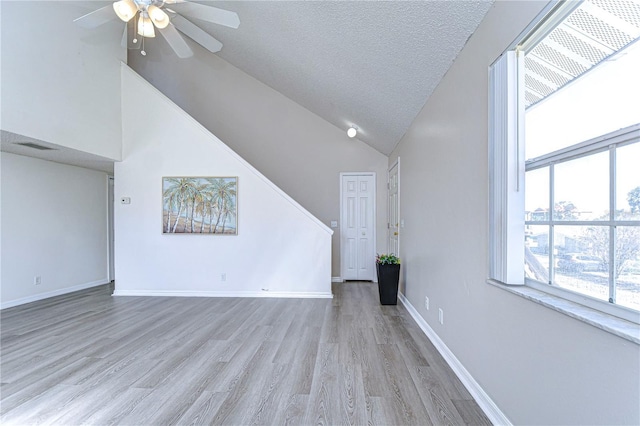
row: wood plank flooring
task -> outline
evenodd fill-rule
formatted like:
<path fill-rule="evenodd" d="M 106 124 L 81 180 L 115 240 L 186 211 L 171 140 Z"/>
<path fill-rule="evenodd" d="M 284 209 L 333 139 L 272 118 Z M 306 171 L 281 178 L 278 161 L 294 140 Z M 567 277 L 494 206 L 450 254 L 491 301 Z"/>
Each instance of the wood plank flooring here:
<path fill-rule="evenodd" d="M 334 299 L 179 298 L 161 297 L 112 297 L 107 285 L 0 311 L 0 422 L 4 425 L 52 424 L 63 425 L 87 424 L 158 425 L 178 424 L 283 425 L 488 425 L 489 420 L 402 306 L 379 306 L 376 284 L 356 282 L 334 284 Z"/>

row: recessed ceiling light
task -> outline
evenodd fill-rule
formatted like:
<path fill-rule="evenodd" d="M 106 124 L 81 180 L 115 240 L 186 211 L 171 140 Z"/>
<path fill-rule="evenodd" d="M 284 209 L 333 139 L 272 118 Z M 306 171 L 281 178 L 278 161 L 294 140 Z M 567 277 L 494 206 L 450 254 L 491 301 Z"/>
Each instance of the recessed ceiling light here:
<path fill-rule="evenodd" d="M 356 126 L 352 126 L 347 130 L 347 134 L 349 138 L 354 138 L 357 134 L 357 128 Z"/>

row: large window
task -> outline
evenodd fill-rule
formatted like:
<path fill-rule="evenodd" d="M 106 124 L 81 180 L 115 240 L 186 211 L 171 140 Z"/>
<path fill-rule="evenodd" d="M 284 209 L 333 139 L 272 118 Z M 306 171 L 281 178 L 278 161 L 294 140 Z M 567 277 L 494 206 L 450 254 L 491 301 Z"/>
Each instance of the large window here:
<path fill-rule="evenodd" d="M 640 77 L 640 9 L 640 3 L 597 0 L 558 6 L 492 68 L 492 218 L 497 224 L 492 226 L 493 278 L 508 284 L 527 284 L 624 317 L 624 309 L 640 311 Z M 515 245 L 524 241 L 524 260 Z M 514 262 L 525 265 L 523 272 L 514 271 Z"/>
<path fill-rule="evenodd" d="M 555 286 L 640 311 L 640 199 L 640 138 L 640 125 L 635 125 L 603 136 L 574 148 L 551 154 L 526 162 L 525 189 L 525 276 L 537 282 Z"/>

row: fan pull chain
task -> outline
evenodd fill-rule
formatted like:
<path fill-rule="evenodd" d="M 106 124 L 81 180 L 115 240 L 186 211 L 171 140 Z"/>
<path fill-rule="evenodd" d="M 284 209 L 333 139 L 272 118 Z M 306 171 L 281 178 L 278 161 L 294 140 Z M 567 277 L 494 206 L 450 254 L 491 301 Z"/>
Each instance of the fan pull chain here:
<path fill-rule="evenodd" d="M 145 40 L 146 37 L 144 35 L 142 36 L 141 49 L 141 54 L 142 56 L 146 56 L 146 51 L 144 50 Z M 142 21 L 142 33 L 144 34 L 145 32 L 145 21 Z M 141 20 L 143 16 L 142 13 L 142 12 L 138 12 L 141 14 Z"/>
<path fill-rule="evenodd" d="M 132 43 L 135 44 L 138 42 L 137 35 L 137 25 L 138 25 L 137 21 L 134 15 L 133 22 L 133 36 Z"/>

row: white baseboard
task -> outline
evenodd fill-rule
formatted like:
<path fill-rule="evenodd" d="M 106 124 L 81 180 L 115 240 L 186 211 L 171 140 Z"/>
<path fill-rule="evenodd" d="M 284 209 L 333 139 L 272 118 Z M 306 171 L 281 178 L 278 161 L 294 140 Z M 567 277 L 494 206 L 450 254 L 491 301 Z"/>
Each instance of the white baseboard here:
<path fill-rule="evenodd" d="M 332 277 L 331 282 L 336 283 L 342 283 L 346 281 L 340 277 Z M 371 282 L 375 284 L 377 283 L 377 279 L 375 277 Z"/>
<path fill-rule="evenodd" d="M 103 279 L 70 287 L 59 289 L 48 292 L 30 296 L 6 302 L 2 302 L 0 305 L 0 310 L 33 302 L 81 290 L 109 283 L 109 279 Z"/>
<path fill-rule="evenodd" d="M 269 298 L 333 298 L 333 293 L 315 292 L 287 292 L 265 291 L 258 292 L 254 291 L 236 292 L 199 291 L 178 291 L 168 290 L 164 291 L 152 290 L 120 290 L 116 289 L 112 296 L 153 296 L 176 297 L 244 297 L 248 298 L 252 297 Z"/>
<path fill-rule="evenodd" d="M 491 399 L 445 344 L 417 311 L 403 294 L 399 292 L 399 298 L 401 302 L 422 330 L 431 341 L 473 397 L 483 411 L 494 425 L 500 425 L 511 426 L 512 424 L 506 416 Z"/>

